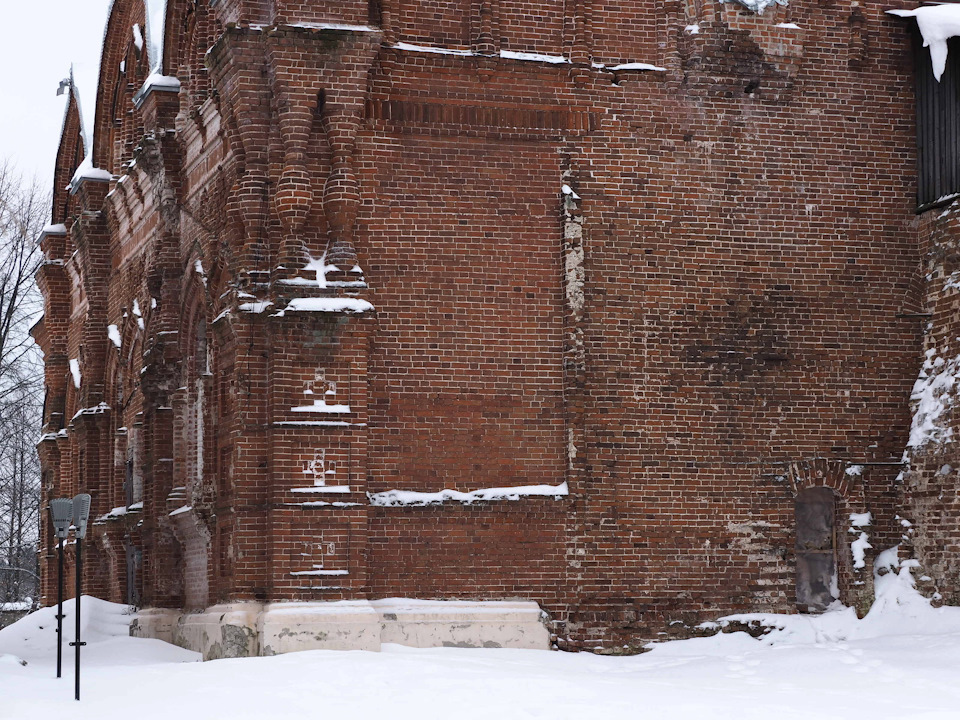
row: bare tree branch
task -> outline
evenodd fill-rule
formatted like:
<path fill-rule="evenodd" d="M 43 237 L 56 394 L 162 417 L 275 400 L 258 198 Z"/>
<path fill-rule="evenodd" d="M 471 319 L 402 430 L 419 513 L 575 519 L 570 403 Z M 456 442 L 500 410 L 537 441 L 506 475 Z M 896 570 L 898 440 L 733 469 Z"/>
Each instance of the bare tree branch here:
<path fill-rule="evenodd" d="M 36 242 L 48 216 L 49 197 L 35 182 L 27 183 L 5 162 L 0 162 L 0 603 L 20 601 L 38 595 L 37 576 L 37 555 L 40 521 L 41 480 L 39 462 L 35 449 L 36 434 L 42 419 L 43 377 L 42 358 L 28 331 L 42 312 L 42 300 L 34 282 L 34 275 L 43 259 Z"/>

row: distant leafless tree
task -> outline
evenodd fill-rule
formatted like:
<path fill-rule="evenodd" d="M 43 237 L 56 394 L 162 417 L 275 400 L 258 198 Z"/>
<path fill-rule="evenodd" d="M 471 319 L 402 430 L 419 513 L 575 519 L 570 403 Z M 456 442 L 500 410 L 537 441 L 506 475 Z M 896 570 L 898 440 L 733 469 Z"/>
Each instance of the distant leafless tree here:
<path fill-rule="evenodd" d="M 48 217 L 49 197 L 35 183 L 27 183 L 6 163 L 0 163 L 0 603 L 16 602 L 38 597 L 37 556 L 40 520 L 40 469 L 35 447 L 41 422 L 44 384 L 41 354 L 28 333 L 42 312 L 42 301 L 34 282 L 34 275 L 43 258 L 36 241 Z"/>

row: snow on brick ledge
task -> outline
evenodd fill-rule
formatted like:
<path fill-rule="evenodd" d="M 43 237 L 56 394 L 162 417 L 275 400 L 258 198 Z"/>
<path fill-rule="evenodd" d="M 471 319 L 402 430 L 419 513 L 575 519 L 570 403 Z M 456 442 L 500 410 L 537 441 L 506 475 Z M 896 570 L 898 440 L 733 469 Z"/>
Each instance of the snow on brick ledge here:
<path fill-rule="evenodd" d="M 112 519 L 120 518 L 128 514 L 128 506 L 119 506 L 113 508 L 107 513 L 97 517 L 94 522 L 100 523 Z"/>
<path fill-rule="evenodd" d="M 148 76 L 144 83 L 134 96 L 133 101 L 136 107 L 140 107 L 147 96 L 154 91 L 171 92 L 179 92 L 181 86 L 179 80 L 175 77 L 163 75 L 155 72 Z"/>
<path fill-rule="evenodd" d="M 952 37 L 960 36 L 960 6 L 956 5 L 946 4 L 920 7 L 913 10 L 887 10 L 889 14 L 901 17 L 915 17 L 924 42 L 925 47 L 929 46 L 931 55 L 932 67 L 935 78 L 939 82 L 945 68 L 948 51 L 947 40 Z"/>
<path fill-rule="evenodd" d="M 79 417 L 86 415 L 95 415 L 102 414 L 110 410 L 110 406 L 103 402 L 102 402 L 97 405 L 90 407 L 82 408 L 75 413 L 72 420 L 75 420 Z"/>
<path fill-rule="evenodd" d="M 316 401 L 311 405 L 291 407 L 291 411 L 301 413 L 350 413 L 351 409 L 349 405 L 345 404 L 328 404 L 322 399 Z"/>
<path fill-rule="evenodd" d="M 48 235 L 64 235 L 68 232 L 65 224 L 48 224 L 41 230 L 41 237 Z"/>
<path fill-rule="evenodd" d="M 261 32 L 265 30 L 270 31 L 277 29 L 293 28 L 311 30 L 328 30 L 346 32 L 369 33 L 380 32 L 379 28 L 369 25 L 351 24 L 327 22 L 317 23 L 304 22 L 300 23 L 283 23 L 274 25 L 256 24 L 251 24 L 248 28 L 252 31 Z"/>
<path fill-rule="evenodd" d="M 550 55 L 538 53 L 521 52 L 505 50 L 501 50 L 499 54 L 502 58 L 522 61 L 541 62 L 556 64 L 561 64 L 568 63 L 571 61 L 564 56 Z"/>
<path fill-rule="evenodd" d="M 437 505 L 449 501 L 469 504 L 480 501 L 507 500 L 518 500 L 522 497 L 540 496 L 558 499 L 569 494 L 567 483 L 565 482 L 555 486 L 541 485 L 478 489 L 467 493 L 447 489 L 434 493 L 394 490 L 378 493 L 367 493 L 371 505 L 383 507 Z"/>
<path fill-rule="evenodd" d="M 77 179 L 88 179 L 100 181 L 108 181 L 112 180 L 113 176 L 109 171 L 92 167 L 80 170 L 75 177 Z"/>
<path fill-rule="evenodd" d="M 607 68 L 608 70 L 615 71 L 648 71 L 665 72 L 666 68 L 642 62 L 632 62 L 630 63 L 624 63 Z"/>
<path fill-rule="evenodd" d="M 292 488 L 291 493 L 350 493 L 352 489 L 348 486 L 339 486 L 318 485 L 314 486 Z"/>
<path fill-rule="evenodd" d="M 273 302 L 269 301 L 259 301 L 255 302 L 248 302 L 239 304 L 238 309 L 243 312 L 248 312 L 258 314 L 262 313 L 269 307 L 273 305 Z"/>
<path fill-rule="evenodd" d="M 89 180 L 99 182 L 110 182 L 113 178 L 112 173 L 106 170 L 94 167 L 90 158 L 88 157 L 80 163 L 73 176 L 70 183 L 66 188 L 74 195 L 83 181 Z"/>
<path fill-rule="evenodd" d="M 373 311 L 374 307 L 371 303 L 365 300 L 353 298 L 292 298 L 286 308 L 276 313 L 276 317 L 283 317 L 286 312 L 299 312 L 360 313 Z"/>
<path fill-rule="evenodd" d="M 756 13 L 761 14 L 769 7 L 775 4 L 785 6 L 788 4 L 788 0 L 725 0 L 728 2 L 736 2 Z"/>

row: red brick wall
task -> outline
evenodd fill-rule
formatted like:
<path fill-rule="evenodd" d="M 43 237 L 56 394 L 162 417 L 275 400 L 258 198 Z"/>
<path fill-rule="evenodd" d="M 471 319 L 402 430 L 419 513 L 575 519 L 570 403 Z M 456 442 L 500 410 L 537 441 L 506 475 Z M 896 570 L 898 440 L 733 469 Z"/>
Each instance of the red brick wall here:
<path fill-rule="evenodd" d="M 668 27 L 668 14 L 663 12 L 658 3 L 621 3 L 614 0 L 592 0 L 591 20 L 585 30 L 593 39 L 593 55 L 596 61 L 611 65 L 639 61 L 660 65 L 665 61 L 664 46 L 677 31 L 677 27 Z M 583 7 L 589 3 L 580 3 Z"/>
<path fill-rule="evenodd" d="M 66 438 L 44 453 L 58 489 L 93 489 L 90 469 L 80 475 L 80 454 L 107 480 L 95 499 L 98 514 L 123 497 L 123 463 L 133 442 L 144 484 L 144 513 L 130 513 L 120 537 L 143 548 L 142 592 L 145 604 L 183 606 L 237 599 L 332 599 L 404 595 L 428 598 L 531 598 L 543 604 L 563 647 L 629 646 L 734 610 L 794 608 L 794 502 L 797 489 L 826 484 L 837 493 L 837 554 L 842 598 L 863 605 L 871 575 L 851 567 L 849 513 L 872 511 L 871 542 L 878 551 L 899 538 L 897 474 L 910 420 L 908 402 L 920 351 L 918 261 L 913 203 L 913 116 L 907 31 L 881 12 L 799 3 L 758 18 L 735 6 L 676 2 L 621 6 L 596 0 L 564 4 L 493 2 L 397 3 L 268 7 L 224 2 L 168 38 L 166 70 L 184 83 L 180 96 L 154 92 L 124 122 L 149 134 L 109 199 L 80 193 L 80 208 L 106 211 L 109 257 L 47 269 L 45 351 L 57 344 L 49 329 L 70 324 L 65 350 L 47 355 L 52 408 L 65 406 Z M 420 507 L 372 507 L 366 494 L 396 489 L 428 492 L 568 482 L 569 496 Z M 113 408 L 94 435 L 68 427 L 77 408 L 63 354 L 76 358 L 82 342 L 90 375 Z M 383 33 L 219 28 L 240 18 L 262 23 L 282 10 L 288 23 L 384 21 Z M 283 312 L 291 297 L 367 299 L 377 310 L 363 314 Z M 326 251 L 347 259 L 321 291 L 298 266 Z M 331 381 L 348 414 L 295 413 Z M 302 494 L 319 459 L 337 464 L 327 483 L 350 492 Z M 568 55 L 577 65 L 501 59 L 499 49 Z M 393 41 L 482 50 L 485 57 L 396 50 Z M 213 377 L 199 377 L 197 323 L 205 324 Z M 75 217 L 61 254 L 96 228 Z M 105 269 L 104 295 L 83 291 L 82 276 Z M 666 70 L 611 70 L 590 65 L 644 62 Z M 123 330 L 120 353 L 105 338 L 108 322 Z M 196 427 L 199 382 L 203 387 L 202 455 Z M 220 34 L 201 69 L 205 34 Z M 108 538 L 105 523 L 99 555 L 123 545 Z M 115 569 L 99 576 L 101 585 L 123 581 Z M 169 12 L 184 19 L 190 8 L 173 3 Z M 144 327 L 131 314 L 137 297 Z"/>
<path fill-rule="evenodd" d="M 371 278 L 377 278 L 373 300 L 380 309 L 371 369 L 371 491 L 402 489 L 437 490 L 447 487 L 468 491 L 481 487 L 560 482 L 565 464 L 561 350 L 562 303 L 559 268 L 557 193 L 559 172 L 556 155 L 531 145 L 500 146 L 493 140 L 464 141 L 409 136 L 386 142 L 361 146 L 361 158 L 381 176 L 370 187 L 397 200 L 386 205 L 371 197 L 360 220 L 369 230 L 360 261 Z"/>
<path fill-rule="evenodd" d="M 418 3 L 391 3 L 396 9 L 396 17 L 394 21 L 397 39 L 410 43 L 451 48 L 470 48 L 470 28 L 474 21 L 466 0 L 426 0 Z"/>

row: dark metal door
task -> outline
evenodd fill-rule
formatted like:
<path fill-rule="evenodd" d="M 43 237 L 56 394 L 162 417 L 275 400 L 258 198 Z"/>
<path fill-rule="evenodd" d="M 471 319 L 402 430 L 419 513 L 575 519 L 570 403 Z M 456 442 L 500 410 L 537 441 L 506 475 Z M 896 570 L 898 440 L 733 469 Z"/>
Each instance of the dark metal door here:
<path fill-rule="evenodd" d="M 796 523 L 797 603 L 801 612 L 817 612 L 825 610 L 838 596 L 837 585 L 835 539 L 835 495 L 829 488 L 811 488 L 798 493 L 795 509 Z"/>

